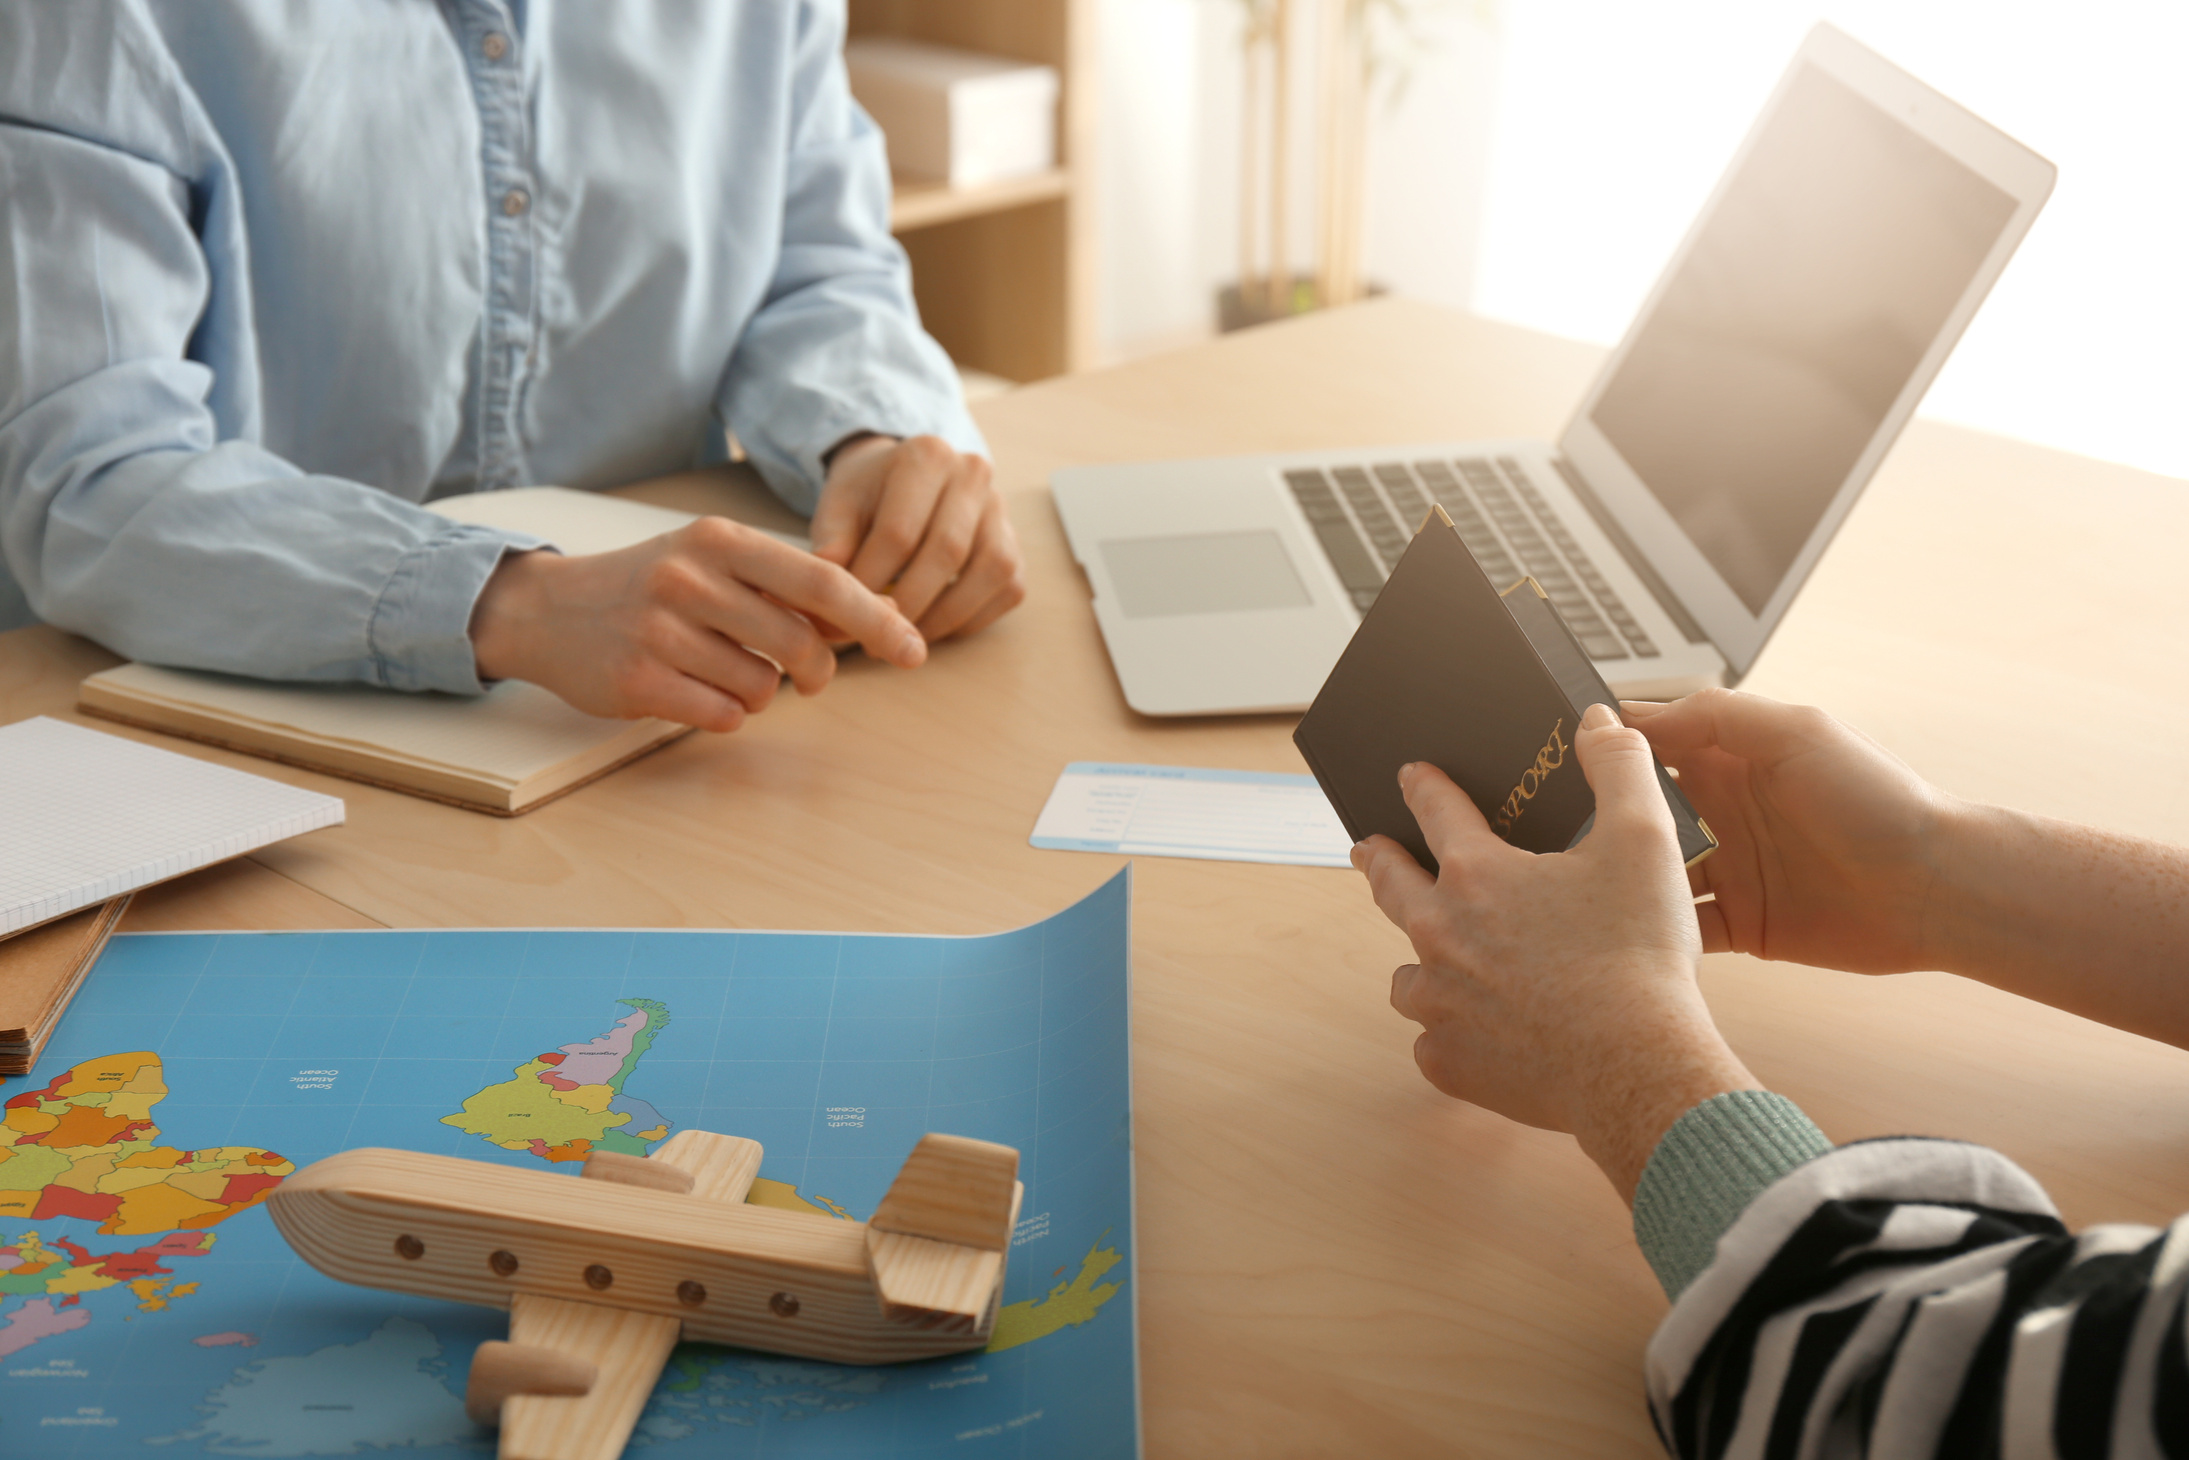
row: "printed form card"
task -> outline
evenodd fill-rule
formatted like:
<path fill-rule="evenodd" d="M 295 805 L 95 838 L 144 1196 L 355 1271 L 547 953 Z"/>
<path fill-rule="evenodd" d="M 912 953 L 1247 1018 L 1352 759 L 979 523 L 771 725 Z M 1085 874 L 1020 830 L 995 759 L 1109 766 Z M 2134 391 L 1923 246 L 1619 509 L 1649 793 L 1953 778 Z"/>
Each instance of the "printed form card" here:
<path fill-rule="evenodd" d="M 1129 764 L 1080 762 L 1067 765 L 1039 816 L 1030 841 L 1036 848 L 1348 868 L 1352 841 L 1315 779 L 1311 775 Z"/>

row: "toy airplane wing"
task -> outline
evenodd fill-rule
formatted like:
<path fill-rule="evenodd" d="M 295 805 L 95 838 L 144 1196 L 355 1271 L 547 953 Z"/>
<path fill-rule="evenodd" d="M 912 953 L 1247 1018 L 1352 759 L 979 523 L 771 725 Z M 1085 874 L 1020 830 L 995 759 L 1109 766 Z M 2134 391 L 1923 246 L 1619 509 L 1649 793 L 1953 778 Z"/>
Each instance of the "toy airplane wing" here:
<path fill-rule="evenodd" d="M 465 1399 L 475 1421 L 501 1424 L 501 1460 L 611 1460 L 621 1452 L 674 1344 L 688 1338 L 858 1365 L 923 1358 L 984 1347 L 992 1332 L 1022 1190 L 1014 1148 L 933 1133 L 921 1138 L 871 1220 L 864 1224 L 744 1204 L 763 1152 L 756 1141 L 686 1130 L 646 1158 L 594 1152 L 578 1182 L 540 1171 L 396 1150 L 358 1149 L 325 1159 L 290 1177 L 268 1200 L 276 1225 L 303 1259 L 329 1276 L 366 1286 L 510 1309 L 510 1340 L 480 1346 Z"/>

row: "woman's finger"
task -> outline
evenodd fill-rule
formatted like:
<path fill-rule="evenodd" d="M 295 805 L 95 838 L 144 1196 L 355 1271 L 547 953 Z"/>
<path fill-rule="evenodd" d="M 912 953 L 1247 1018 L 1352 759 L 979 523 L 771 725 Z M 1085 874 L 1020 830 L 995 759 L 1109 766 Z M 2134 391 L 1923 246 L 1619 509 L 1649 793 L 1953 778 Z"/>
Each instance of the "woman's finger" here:
<path fill-rule="evenodd" d="M 760 713 L 771 703 L 780 686 L 784 672 L 773 662 L 703 626 L 682 621 L 657 651 L 661 659 L 678 672 L 716 688 L 739 701 L 748 713 Z"/>
<path fill-rule="evenodd" d="M 714 636 L 763 656 L 788 673 L 803 694 L 818 693 L 834 676 L 835 656 L 811 621 L 740 579 L 682 555 L 673 555 L 652 565 L 650 588 L 662 607 L 698 632 Z M 674 635 L 652 646 L 659 653 L 674 648 L 700 662 L 701 650 L 692 643 Z M 811 558 L 815 566 L 841 576 L 843 570 Z"/>
<path fill-rule="evenodd" d="M 810 521 L 809 538 L 815 555 L 842 566 L 850 563 L 866 534 L 878 485 L 856 490 L 848 486 L 822 493 Z"/>
<path fill-rule="evenodd" d="M 916 621 L 922 633 L 931 640 L 976 632 L 1024 601 L 1023 563 L 1015 535 L 999 499 L 991 498 L 984 510 L 971 558 L 955 583 Z"/>
<path fill-rule="evenodd" d="M 782 663 L 802 691 L 810 693 L 827 683 L 820 656 L 828 650 L 814 623 L 832 625 L 886 662 L 909 668 L 925 662 L 926 643 L 890 600 L 872 592 L 847 570 L 757 531 L 714 519 L 704 519 L 686 529 L 696 561 L 718 580 L 713 596 L 719 615 L 745 615 L 750 622 L 718 616 L 708 625 Z"/>
<path fill-rule="evenodd" d="M 896 582 L 920 546 L 946 487 L 957 454 L 937 437 L 912 437 L 898 446 L 890 458 L 867 532 L 850 564 L 850 572 L 859 582 L 880 593 Z"/>
<path fill-rule="evenodd" d="M 950 585 L 959 579 L 975 552 L 988 496 L 986 463 L 977 458 L 960 458 L 960 470 L 954 474 L 936 506 L 915 555 L 897 579 L 891 594 L 906 617 L 918 623 Z"/>
<path fill-rule="evenodd" d="M 659 658 L 649 658 L 618 679 L 619 705 L 601 712 L 632 718 L 650 716 L 722 734 L 739 729 L 748 714 L 741 700 L 700 679 L 680 672 Z"/>

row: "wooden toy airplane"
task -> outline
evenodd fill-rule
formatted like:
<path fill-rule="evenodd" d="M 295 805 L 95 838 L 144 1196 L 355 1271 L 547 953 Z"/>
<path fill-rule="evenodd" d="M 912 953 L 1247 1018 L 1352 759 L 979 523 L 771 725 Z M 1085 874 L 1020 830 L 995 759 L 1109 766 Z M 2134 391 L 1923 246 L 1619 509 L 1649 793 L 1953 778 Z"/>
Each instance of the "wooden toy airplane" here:
<path fill-rule="evenodd" d="M 510 1341 L 481 1344 L 472 1366 L 465 1404 L 476 1422 L 501 1425 L 501 1460 L 611 1460 L 620 1453 L 675 1343 L 687 1338 L 853 1364 L 894 1362 L 978 1349 L 991 1337 L 1022 1191 L 1013 1147 L 932 1133 L 921 1138 L 868 1223 L 744 1204 L 763 1150 L 752 1141 L 688 1129 L 647 1158 L 595 1151 L 577 1181 L 540 1171 L 389 1149 L 357 1149 L 322 1160 L 290 1176 L 267 1201 L 276 1225 L 298 1254 L 322 1273 L 353 1284 L 510 1309 Z"/>

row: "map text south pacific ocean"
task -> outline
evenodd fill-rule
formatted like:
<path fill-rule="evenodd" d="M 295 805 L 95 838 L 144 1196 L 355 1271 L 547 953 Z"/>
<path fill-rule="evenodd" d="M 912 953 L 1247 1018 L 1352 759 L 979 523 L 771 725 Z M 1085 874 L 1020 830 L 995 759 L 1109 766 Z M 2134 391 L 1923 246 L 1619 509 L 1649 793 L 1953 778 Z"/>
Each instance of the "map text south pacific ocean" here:
<path fill-rule="evenodd" d="M 101 1234 L 141 1235 L 210 1227 L 258 1203 L 296 1168 L 279 1154 L 245 1146 L 186 1149 L 156 1144 L 161 1131 L 151 1120 L 151 1108 L 168 1094 L 159 1055 L 141 1050 L 87 1060 L 54 1077 L 43 1087 L 9 1097 L 0 1113 L 0 1217 L 38 1220 L 67 1217 L 98 1221 Z"/>
<path fill-rule="evenodd" d="M 444 1122 L 510 1150 L 528 1151 L 552 1162 L 583 1161 L 594 1148 L 640 1156 L 670 1133 L 671 1124 L 646 1102 L 624 1094 L 623 1086 L 670 1018 L 667 1007 L 654 999 L 630 998 L 617 1001 L 633 1011 L 600 1036 L 543 1053 L 515 1068 L 512 1079 L 483 1089 L 466 1100 L 460 1112 L 442 1118 Z"/>

